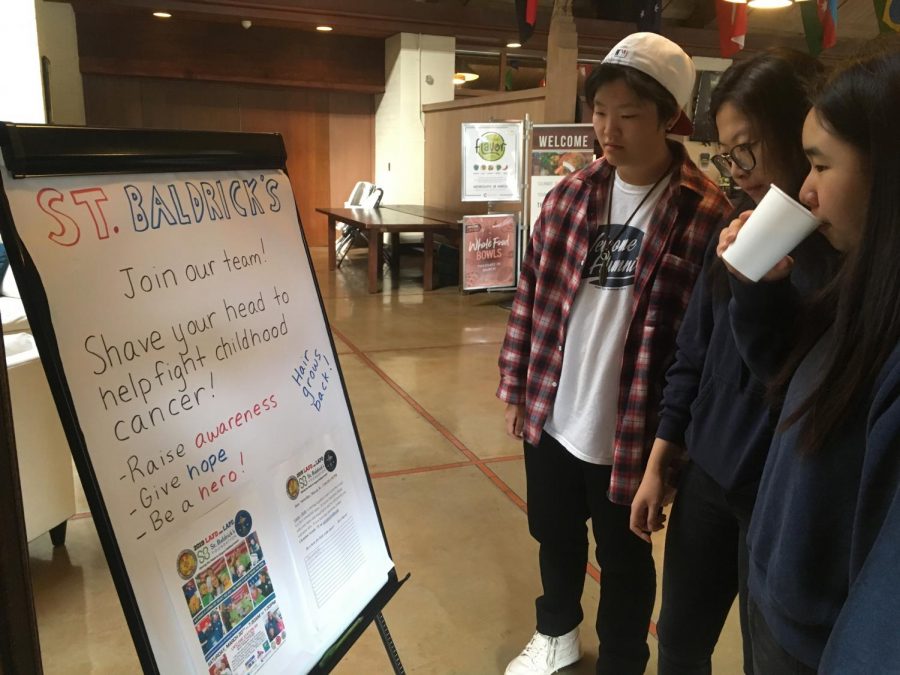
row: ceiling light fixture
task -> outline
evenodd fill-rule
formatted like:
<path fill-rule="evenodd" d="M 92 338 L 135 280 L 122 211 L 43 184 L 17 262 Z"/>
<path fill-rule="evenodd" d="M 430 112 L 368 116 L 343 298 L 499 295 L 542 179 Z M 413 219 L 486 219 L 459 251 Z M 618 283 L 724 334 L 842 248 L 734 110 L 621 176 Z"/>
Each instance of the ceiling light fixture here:
<path fill-rule="evenodd" d="M 517 49 L 522 47 L 521 43 L 513 41 L 510 42 L 505 46 L 510 49 Z"/>
<path fill-rule="evenodd" d="M 454 84 L 458 85 L 462 84 L 479 79 L 479 75 L 475 73 L 467 72 L 459 72 L 454 74 L 453 79 Z"/>
<path fill-rule="evenodd" d="M 332 26 L 324 25 L 318 25 L 320 26 L 316 26 L 316 30 L 320 32 L 329 32 L 333 31 L 333 27 Z"/>
<path fill-rule="evenodd" d="M 158 12 L 153 12 L 153 16 L 157 18 L 166 19 L 170 18 L 172 17 L 171 13 L 163 11 L 156 11 Z"/>

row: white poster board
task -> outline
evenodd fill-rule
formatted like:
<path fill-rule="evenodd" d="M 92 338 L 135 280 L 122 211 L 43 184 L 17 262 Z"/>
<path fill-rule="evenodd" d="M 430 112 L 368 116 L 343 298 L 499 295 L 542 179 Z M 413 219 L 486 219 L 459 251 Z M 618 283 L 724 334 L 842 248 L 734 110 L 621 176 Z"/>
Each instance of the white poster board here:
<path fill-rule="evenodd" d="M 309 671 L 385 583 L 392 568 L 298 222 L 290 184 L 283 171 L 231 171 L 12 179 L 0 160 L 0 173 L 17 231 L 42 280 L 65 376 L 90 460 L 158 667 L 162 673 L 296 673 Z"/>
<path fill-rule="evenodd" d="M 522 162 L 523 126 L 521 122 L 503 122 L 499 123 L 463 123 L 461 136 L 462 144 L 462 201 L 520 201 L 522 196 Z"/>

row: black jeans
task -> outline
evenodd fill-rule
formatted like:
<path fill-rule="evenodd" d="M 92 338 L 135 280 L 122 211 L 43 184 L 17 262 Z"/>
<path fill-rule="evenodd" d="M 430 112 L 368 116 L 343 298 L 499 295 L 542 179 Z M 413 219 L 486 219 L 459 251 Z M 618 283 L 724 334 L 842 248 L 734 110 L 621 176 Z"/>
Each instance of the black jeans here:
<path fill-rule="evenodd" d="M 729 494 L 696 464 L 689 464 L 684 470 L 667 528 L 663 576 L 662 602 L 658 624 L 659 652 L 658 675 L 708 675 L 712 672 L 711 657 L 734 599 L 738 594 L 744 655 L 744 673 L 753 674 L 752 651 L 746 613 L 748 562 L 746 536 L 756 492 L 756 485 L 738 494 Z"/>
<path fill-rule="evenodd" d="M 601 675 L 640 675 L 644 672 L 649 656 L 647 634 L 655 596 L 656 579 L 651 547 L 629 531 L 630 507 L 611 503 L 606 496 L 612 467 L 591 464 L 577 459 L 548 434 L 543 433 L 538 447 L 525 443 L 525 459 L 529 530 L 540 545 L 539 557 L 543 595 L 536 599 L 537 631 L 550 636 L 563 635 L 579 625 L 583 618 L 581 603 L 588 553 L 586 522 L 590 517 L 597 545 L 596 555 L 601 571 L 601 590 L 596 627 L 600 643 L 597 673 Z"/>
<path fill-rule="evenodd" d="M 753 645 L 753 661 L 756 672 L 762 675 L 816 675 L 816 669 L 808 666 L 789 654 L 779 645 L 769 629 L 764 617 L 751 598 L 748 603 L 749 622 Z"/>

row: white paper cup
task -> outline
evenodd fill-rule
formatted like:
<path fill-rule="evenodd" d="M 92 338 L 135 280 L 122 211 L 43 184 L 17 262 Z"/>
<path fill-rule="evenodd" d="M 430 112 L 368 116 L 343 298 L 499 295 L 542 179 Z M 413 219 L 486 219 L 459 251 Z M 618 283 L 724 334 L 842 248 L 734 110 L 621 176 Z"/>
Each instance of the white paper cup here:
<path fill-rule="evenodd" d="M 809 211 L 773 184 L 738 233 L 734 242 L 723 254 L 723 259 L 744 276 L 755 282 L 760 279 L 818 227 L 820 221 Z"/>

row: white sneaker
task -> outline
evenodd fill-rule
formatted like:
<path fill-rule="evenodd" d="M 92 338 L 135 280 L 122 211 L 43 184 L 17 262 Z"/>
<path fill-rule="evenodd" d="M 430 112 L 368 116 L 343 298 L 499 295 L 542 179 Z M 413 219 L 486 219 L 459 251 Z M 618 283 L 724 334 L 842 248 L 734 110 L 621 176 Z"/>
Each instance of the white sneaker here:
<path fill-rule="evenodd" d="M 550 675 L 567 666 L 577 662 L 581 657 L 581 652 L 578 627 L 566 634 L 558 637 L 550 637 L 537 632 L 533 636 L 525 648 L 506 668 L 505 675 Z"/>

